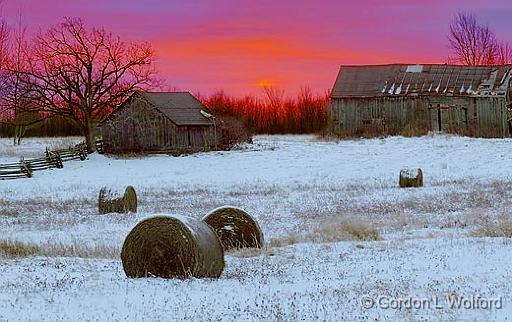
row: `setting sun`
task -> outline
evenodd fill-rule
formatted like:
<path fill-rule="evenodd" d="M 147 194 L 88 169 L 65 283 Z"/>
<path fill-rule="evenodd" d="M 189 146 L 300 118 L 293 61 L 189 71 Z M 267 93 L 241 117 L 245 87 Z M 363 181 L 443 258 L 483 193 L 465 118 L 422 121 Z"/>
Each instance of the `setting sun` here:
<path fill-rule="evenodd" d="M 263 88 L 266 87 L 274 87 L 276 86 L 276 82 L 273 80 L 267 79 L 262 80 L 258 81 L 256 85 Z"/>

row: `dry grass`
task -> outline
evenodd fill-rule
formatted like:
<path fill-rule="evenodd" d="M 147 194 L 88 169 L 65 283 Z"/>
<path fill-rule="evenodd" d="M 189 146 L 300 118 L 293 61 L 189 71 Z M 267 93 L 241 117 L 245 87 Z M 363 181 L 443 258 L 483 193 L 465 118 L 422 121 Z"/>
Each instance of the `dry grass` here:
<path fill-rule="evenodd" d="M 390 136 L 395 136 L 397 135 L 407 137 L 418 137 L 428 135 L 428 124 L 421 120 L 414 120 L 409 122 L 401 129 L 393 128 L 387 128 L 380 124 L 375 123 L 369 124 L 361 124 L 356 130 L 349 133 L 336 133 L 331 129 L 321 132 L 316 135 L 316 139 L 320 141 L 325 141 L 327 142 L 332 141 L 337 142 L 341 140 L 348 140 L 360 138 L 382 138 Z"/>
<path fill-rule="evenodd" d="M 18 241 L 4 240 L 0 240 L 0 257 L 9 258 L 25 257 L 34 256 L 38 254 L 40 250 L 40 247 L 36 245 L 25 243 Z"/>
<path fill-rule="evenodd" d="M 476 237 L 501 237 L 512 238 L 512 220 L 508 219 L 499 219 L 494 222 L 488 218 L 485 218 L 480 224 L 477 228 L 473 235 Z"/>
<path fill-rule="evenodd" d="M 306 240 L 311 242 L 318 243 L 346 241 L 370 241 L 381 240 L 380 235 L 378 230 L 371 225 L 361 222 L 357 222 L 353 220 L 338 220 L 340 221 L 326 223 L 306 235 Z"/>
<path fill-rule="evenodd" d="M 340 136 L 333 132 L 332 129 L 326 129 L 326 130 L 316 133 L 314 137 L 314 140 L 318 142 L 334 142 L 338 143 L 344 139 Z"/>
<path fill-rule="evenodd" d="M 344 241 L 376 241 L 381 239 L 379 230 L 367 223 L 360 221 L 341 219 L 338 220 L 327 222 L 308 232 L 302 235 L 294 233 L 290 233 L 284 237 L 276 238 L 271 239 L 268 244 L 269 248 L 276 247 L 282 247 L 300 243 L 330 243 Z"/>
<path fill-rule="evenodd" d="M 469 179 L 437 181 L 427 189 L 423 191 L 411 190 L 396 192 L 398 188 L 376 182 L 376 185 L 365 188 L 352 187 L 348 185 L 336 187 L 331 191 L 325 188 L 305 187 L 301 190 L 310 192 L 303 194 L 305 202 L 290 205 L 292 215 L 302 221 L 301 225 L 306 228 L 313 222 L 324 220 L 337 221 L 343 219 L 353 222 L 365 221 L 379 228 L 380 232 L 385 233 L 415 229 L 421 229 L 433 227 L 441 228 L 473 228 L 480 224 L 481 218 L 485 215 L 506 212 L 512 197 L 512 192 L 508 188 L 512 182 L 508 180 L 498 180 L 485 182 Z"/>
<path fill-rule="evenodd" d="M 428 134 L 428 127 L 426 123 L 424 121 L 420 120 L 412 120 L 414 121 L 408 123 L 399 131 L 399 135 L 406 137 L 413 137 L 424 136 Z"/>
<path fill-rule="evenodd" d="M 104 245 L 84 245 L 77 242 L 70 244 L 65 244 L 58 242 L 49 241 L 42 244 L 37 244 L 12 240 L 0 240 L 0 258 L 18 258 L 35 256 L 52 257 L 68 257 L 91 258 L 98 258 L 115 259 L 119 258 L 119 249 L 115 247 Z"/>
<path fill-rule="evenodd" d="M 19 211 L 16 209 L 2 209 L 0 212 L 0 216 L 5 217 L 17 217 L 19 215 Z"/>
<path fill-rule="evenodd" d="M 232 256 L 240 258 L 248 258 L 260 256 L 273 256 L 276 254 L 276 250 L 277 246 L 274 245 L 274 246 L 266 244 L 261 248 L 240 248 L 231 250 L 225 253 Z"/>

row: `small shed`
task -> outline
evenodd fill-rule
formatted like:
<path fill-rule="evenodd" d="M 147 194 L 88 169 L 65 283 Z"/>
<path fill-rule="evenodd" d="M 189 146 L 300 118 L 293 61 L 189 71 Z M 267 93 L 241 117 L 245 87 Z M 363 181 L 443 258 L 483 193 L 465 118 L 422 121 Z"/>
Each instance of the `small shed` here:
<path fill-rule="evenodd" d="M 103 121 L 99 125 L 99 130 L 103 143 L 103 152 L 116 154 L 133 152 L 152 153 L 186 153 L 202 151 L 213 149 L 217 144 L 217 134 L 215 118 L 206 111 L 206 107 L 190 93 L 186 92 L 136 92 Z"/>
<path fill-rule="evenodd" d="M 331 94 L 330 111 L 330 127 L 333 133 L 342 136 L 374 136 L 383 135 L 418 134 L 430 131 L 438 131 L 480 137 L 505 137 L 510 136 L 507 114 L 507 109 L 512 109 L 512 94 L 511 87 L 512 65 L 494 66 L 426 65 L 414 65 L 395 64 L 389 65 L 355 66 L 341 66 L 340 70 Z"/>

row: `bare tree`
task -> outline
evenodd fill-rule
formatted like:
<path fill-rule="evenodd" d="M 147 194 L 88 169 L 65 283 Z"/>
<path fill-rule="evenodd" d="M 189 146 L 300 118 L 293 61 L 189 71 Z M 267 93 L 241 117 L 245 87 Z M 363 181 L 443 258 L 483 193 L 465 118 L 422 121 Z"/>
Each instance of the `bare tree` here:
<path fill-rule="evenodd" d="M 262 105 L 259 115 L 258 115 L 261 123 L 266 125 L 272 132 L 276 130 L 280 121 L 284 118 L 285 114 L 285 110 L 284 106 L 285 100 L 285 91 L 273 86 L 264 86 L 263 88 L 265 95 L 267 103 Z"/>
<path fill-rule="evenodd" d="M 278 89 L 277 87 L 271 86 L 264 86 L 263 88 L 266 98 L 268 101 L 269 106 L 275 110 L 279 110 L 282 107 L 285 93 L 284 90 Z"/>
<path fill-rule="evenodd" d="M 493 65 L 498 63 L 497 58 L 498 58 L 499 44 L 494 33 L 490 30 L 488 26 L 479 24 L 476 18 L 472 14 L 460 13 L 459 12 L 450 26 L 449 43 L 457 62 L 472 66 L 477 65 Z"/>
<path fill-rule="evenodd" d="M 30 59 L 30 65 L 22 72 L 30 78 L 30 87 L 40 111 L 68 118 L 78 127 L 86 138 L 88 149 L 93 150 L 93 138 L 95 125 L 136 90 L 142 90 L 155 86 L 154 51 L 149 43 L 127 43 L 102 28 L 94 28 L 87 30 L 81 20 L 66 18 L 63 22 L 36 37 L 34 46 L 27 55 Z"/>
<path fill-rule="evenodd" d="M 28 45 L 26 39 L 26 28 L 22 23 L 22 17 L 20 13 L 19 17 L 17 29 L 11 31 L 11 35 L 8 48 L 9 54 L 5 66 L 4 93 L 2 97 L 2 104 L 11 111 L 12 117 L 12 123 L 14 126 L 14 145 L 19 145 L 27 130 L 31 126 L 44 120 L 37 111 L 32 111 L 33 105 L 31 104 L 32 98 L 32 94 L 28 77 L 23 71 L 28 70 L 29 65 L 27 51 Z"/>
<path fill-rule="evenodd" d="M 0 93 L 2 96 L 6 93 L 7 75 L 7 63 L 9 55 L 9 52 L 8 48 L 9 44 L 9 36 L 10 32 L 8 24 L 5 20 L 0 18 Z M 7 114 L 11 114 L 11 112 L 6 105 L 0 104 L 0 116 L 2 120 L 5 120 Z M 1 7 L 1 0 L 0 5 Z"/>
<path fill-rule="evenodd" d="M 512 64 L 512 47 L 507 43 L 499 43 L 497 49 L 497 63 L 502 65 L 503 64 Z"/>

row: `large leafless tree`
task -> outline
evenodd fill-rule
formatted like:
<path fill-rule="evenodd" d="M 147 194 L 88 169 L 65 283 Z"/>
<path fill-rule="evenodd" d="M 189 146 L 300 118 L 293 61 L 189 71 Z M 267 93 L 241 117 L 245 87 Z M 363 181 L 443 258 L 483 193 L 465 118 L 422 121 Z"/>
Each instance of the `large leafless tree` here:
<path fill-rule="evenodd" d="M 12 118 L 11 122 L 14 127 L 14 134 L 13 139 L 15 145 L 19 145 L 29 126 L 45 120 L 37 111 L 31 111 L 32 92 L 30 86 L 29 76 L 23 72 L 29 68 L 28 44 L 26 38 L 26 28 L 22 23 L 22 19 L 20 14 L 18 25 L 16 29 L 11 30 L 8 49 L 9 55 L 5 64 L 5 69 L 3 83 L 4 92 L 1 99 L 3 106 L 10 111 Z"/>
<path fill-rule="evenodd" d="M 463 64 L 472 66 L 479 65 L 495 65 L 499 64 L 510 63 L 510 49 L 508 44 L 499 42 L 493 31 L 486 25 L 480 24 L 474 15 L 466 13 L 459 13 L 450 24 L 449 43 L 454 56 L 454 60 Z"/>
<path fill-rule="evenodd" d="M 33 94 L 34 102 L 42 112 L 66 117 L 79 127 L 85 137 L 89 149 L 94 149 L 93 142 L 94 128 L 99 121 L 136 90 L 148 89 L 155 86 L 154 51 L 149 43 L 125 43 L 118 37 L 102 28 L 86 29 L 81 19 L 68 19 L 36 37 L 35 44 L 27 54 L 30 64 L 23 72 L 30 78 L 30 87 Z"/>

